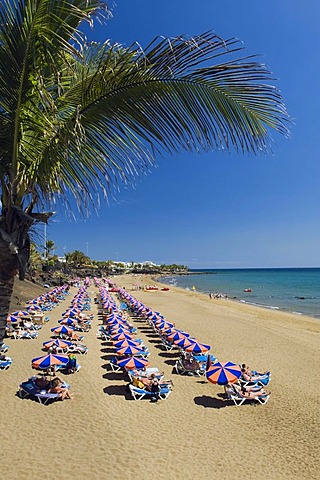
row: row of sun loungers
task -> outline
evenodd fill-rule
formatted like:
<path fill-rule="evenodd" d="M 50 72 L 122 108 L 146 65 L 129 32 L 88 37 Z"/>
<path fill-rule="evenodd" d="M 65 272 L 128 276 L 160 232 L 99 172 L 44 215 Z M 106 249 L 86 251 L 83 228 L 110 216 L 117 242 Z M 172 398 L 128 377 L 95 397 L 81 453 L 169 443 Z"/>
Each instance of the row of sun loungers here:
<path fill-rule="evenodd" d="M 39 368 L 48 373 L 54 368 L 54 373 L 62 372 L 63 373 L 75 373 L 79 371 L 81 367 L 78 363 L 74 355 L 64 356 L 59 357 L 59 346 L 64 346 L 61 353 L 72 353 L 87 354 L 88 349 L 85 345 L 72 343 L 68 341 L 64 342 L 58 339 L 44 342 L 43 347 L 50 355 L 33 359 L 33 366 Z M 46 380 L 46 377 L 34 377 L 29 378 L 26 382 L 22 382 L 19 387 L 19 396 L 22 398 L 31 398 L 42 404 L 46 405 L 53 401 L 60 400 L 66 398 L 71 398 L 69 391 L 70 386 L 64 382 L 59 384 L 59 378 L 57 377 L 50 382 Z M 79 312 L 85 308 L 86 310 L 90 309 L 90 300 L 85 294 L 85 288 L 82 287 L 72 301 L 71 306 L 65 313 L 65 317 L 71 316 L 76 317 L 70 312 L 75 311 Z M 52 365 L 48 360 L 51 356 L 57 359 L 61 358 L 60 364 Z M 53 329 L 56 337 L 61 333 L 56 330 L 61 327 L 57 327 Z M 58 389 L 56 386 L 55 381 L 58 381 Z M 52 388 L 57 391 L 52 393 Z M 61 391 L 60 384 L 64 392 Z"/>
<path fill-rule="evenodd" d="M 129 376 L 128 390 L 134 400 L 148 399 L 151 401 L 156 401 L 160 399 L 167 399 L 171 393 L 171 382 L 163 382 L 163 375 L 155 368 L 146 367 L 141 370 L 137 368 L 132 370 L 125 366 L 127 358 L 130 365 L 130 359 L 134 358 L 131 363 L 138 365 L 141 359 L 141 366 L 143 366 L 143 360 L 147 358 L 150 353 L 148 349 L 144 344 L 142 340 L 133 336 L 138 330 L 122 316 L 122 311 L 127 309 L 127 305 L 122 305 L 123 308 L 118 308 L 117 304 L 102 286 L 100 289 L 101 300 L 104 316 L 104 325 L 100 326 L 96 336 L 103 340 L 111 343 L 113 341 L 116 356 L 111 358 L 109 363 L 110 369 L 114 372 L 124 373 Z M 127 348 L 121 348 L 122 340 L 126 342 Z M 117 342 L 118 331 L 120 333 L 121 341 Z"/>

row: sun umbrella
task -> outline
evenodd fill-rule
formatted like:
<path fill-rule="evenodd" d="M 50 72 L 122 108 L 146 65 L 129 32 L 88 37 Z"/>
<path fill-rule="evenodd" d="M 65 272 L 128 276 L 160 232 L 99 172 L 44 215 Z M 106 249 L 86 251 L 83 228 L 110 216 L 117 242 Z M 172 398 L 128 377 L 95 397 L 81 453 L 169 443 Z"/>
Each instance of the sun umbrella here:
<path fill-rule="evenodd" d="M 133 340 L 134 338 L 135 337 L 131 334 L 127 333 L 120 332 L 122 333 L 115 333 L 110 335 L 112 340 L 114 341 L 119 340 L 125 340 L 125 339 L 129 340 Z"/>
<path fill-rule="evenodd" d="M 173 328 L 169 327 L 164 327 L 166 328 L 160 329 L 160 330 L 163 335 L 168 336 L 171 334 L 175 333 L 177 331 Z"/>
<path fill-rule="evenodd" d="M 32 367 L 42 369 L 47 369 L 55 365 L 60 365 L 67 364 L 69 360 L 68 356 L 62 355 L 48 354 L 48 355 L 37 357 L 32 360 Z"/>
<path fill-rule="evenodd" d="M 122 348 L 131 346 L 132 347 L 140 347 L 140 345 L 137 341 L 133 340 L 124 339 L 126 340 L 121 340 L 113 343 L 116 348 Z"/>
<path fill-rule="evenodd" d="M 20 318 L 15 316 L 11 314 L 9 316 L 8 314 L 7 321 L 8 322 L 15 323 L 21 320 L 20 319 Z"/>
<path fill-rule="evenodd" d="M 141 358 L 133 357 L 129 357 L 124 359 L 118 360 L 117 364 L 122 368 L 131 369 L 141 369 L 148 366 L 149 364 L 148 360 Z"/>
<path fill-rule="evenodd" d="M 14 312 L 10 315 L 21 317 L 29 316 L 29 312 L 27 311 L 17 311 L 15 312 Z"/>
<path fill-rule="evenodd" d="M 109 330 L 111 335 L 116 334 L 122 333 L 126 334 L 130 334 L 130 330 L 129 328 L 125 328 L 117 326 L 117 327 L 112 328 Z"/>
<path fill-rule="evenodd" d="M 69 335 L 75 331 L 69 327 L 63 325 L 61 326 L 60 324 L 60 326 L 52 328 L 51 327 L 51 331 L 57 334 L 65 334 Z"/>
<path fill-rule="evenodd" d="M 71 342 L 59 339 L 53 339 L 55 340 L 50 340 L 43 343 L 43 346 L 48 349 L 55 346 L 61 348 L 66 348 L 74 344 Z"/>
<path fill-rule="evenodd" d="M 127 346 L 129 347 L 125 347 L 116 349 L 117 356 L 118 355 L 128 355 L 130 356 L 143 353 L 145 351 L 141 348 L 140 348 L 132 346 Z"/>
<path fill-rule="evenodd" d="M 175 340 L 173 342 L 174 344 L 184 349 L 191 345 L 196 341 L 192 341 L 189 337 L 185 337 L 177 340 Z"/>
<path fill-rule="evenodd" d="M 184 339 L 190 335 L 185 335 L 185 334 L 178 331 L 174 333 L 169 335 L 167 338 L 171 341 L 176 341 Z"/>
<path fill-rule="evenodd" d="M 190 342 L 191 344 L 183 348 L 187 351 L 187 352 L 199 354 L 207 352 L 211 349 L 211 346 L 199 343 L 198 342 L 194 342 L 191 340 Z"/>
<path fill-rule="evenodd" d="M 40 311 L 41 309 L 41 307 L 37 305 L 35 305 L 27 307 L 28 312 L 29 310 L 28 314 L 28 316 L 30 312 L 36 311 Z"/>
<path fill-rule="evenodd" d="M 232 362 L 222 363 L 218 362 L 211 366 L 210 366 L 206 372 L 207 379 L 212 383 L 221 385 L 225 385 L 229 383 L 235 383 L 241 375 L 241 371 L 240 366 Z"/>
<path fill-rule="evenodd" d="M 58 324 L 59 323 L 63 325 L 69 325 L 73 326 L 78 324 L 78 321 L 76 319 L 68 318 L 63 318 L 65 319 L 58 320 Z"/>

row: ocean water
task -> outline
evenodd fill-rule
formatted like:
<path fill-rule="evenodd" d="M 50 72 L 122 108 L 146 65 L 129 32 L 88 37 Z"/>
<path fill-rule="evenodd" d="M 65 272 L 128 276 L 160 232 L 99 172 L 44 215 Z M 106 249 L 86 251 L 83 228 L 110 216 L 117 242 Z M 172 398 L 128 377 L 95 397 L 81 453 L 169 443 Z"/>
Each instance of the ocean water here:
<path fill-rule="evenodd" d="M 227 294 L 231 298 L 250 304 L 262 306 L 271 309 L 277 309 L 310 316 L 320 318 L 320 268 L 277 268 L 275 269 L 227 269 L 190 271 L 190 275 L 166 277 L 161 278 L 161 282 L 189 289 L 195 287 L 196 291 L 209 294 L 209 292 Z M 245 289 L 251 289 L 251 292 L 244 292 Z"/>

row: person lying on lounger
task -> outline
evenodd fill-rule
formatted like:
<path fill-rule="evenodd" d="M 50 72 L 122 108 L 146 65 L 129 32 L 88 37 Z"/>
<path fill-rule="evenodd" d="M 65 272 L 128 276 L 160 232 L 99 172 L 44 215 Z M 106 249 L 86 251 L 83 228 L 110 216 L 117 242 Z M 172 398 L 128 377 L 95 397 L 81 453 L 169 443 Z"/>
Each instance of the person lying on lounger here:
<path fill-rule="evenodd" d="M 242 364 L 241 367 L 241 369 L 245 369 L 247 374 L 250 375 L 254 375 L 258 376 L 269 375 L 270 373 L 270 371 L 261 372 L 253 371 L 252 371 L 248 365 L 244 364 Z"/>
<path fill-rule="evenodd" d="M 68 399 L 73 399 L 72 395 L 69 390 L 70 389 L 62 387 L 62 383 L 63 383 L 60 378 L 56 377 L 52 380 L 50 390 L 49 388 L 48 393 L 59 393 L 61 398 L 61 400 Z"/>
<path fill-rule="evenodd" d="M 50 389 L 51 383 L 44 374 L 40 376 L 36 377 L 35 381 L 34 379 L 34 383 L 38 388 L 46 390 Z"/>
<path fill-rule="evenodd" d="M 270 391 L 269 393 L 265 391 L 263 387 L 241 387 L 237 385 L 233 384 L 228 384 L 226 387 L 226 393 L 230 395 L 239 394 L 247 398 L 254 398 L 263 395 L 270 395 Z"/>
<path fill-rule="evenodd" d="M 241 372 L 242 376 L 244 380 L 249 382 L 250 381 L 254 382 L 259 380 L 259 378 L 264 376 L 269 375 L 270 372 L 266 372 L 262 373 L 258 372 L 252 372 L 247 365 L 243 364 L 242 363 Z"/>

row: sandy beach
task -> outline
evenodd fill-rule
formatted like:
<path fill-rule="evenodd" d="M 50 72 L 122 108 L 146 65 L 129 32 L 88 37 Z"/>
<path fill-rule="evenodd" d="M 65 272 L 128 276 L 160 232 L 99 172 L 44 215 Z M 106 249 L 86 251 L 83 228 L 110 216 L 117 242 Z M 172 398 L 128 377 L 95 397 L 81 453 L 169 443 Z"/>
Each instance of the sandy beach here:
<path fill-rule="evenodd" d="M 246 362 L 253 368 L 272 371 L 272 380 L 268 388 L 273 392 L 267 406 L 246 404 L 238 408 L 223 398 L 223 387 L 211 384 L 204 378 L 174 375 L 171 370 L 178 353 L 162 351 L 156 337 L 143 321 L 136 321 L 139 334 L 151 351 L 150 364 L 164 371 L 166 377 L 174 380 L 173 392 L 168 400 L 154 404 L 147 401 L 132 401 L 126 390 L 128 380 L 124 375 L 108 371 L 108 361 L 113 351 L 109 343 L 96 339 L 96 333 L 99 323 L 97 306 L 92 303 L 93 329 L 84 335 L 89 354 L 77 357 L 82 369 L 76 374 L 62 377 L 70 383 L 75 396 L 75 401 L 56 402 L 47 406 L 17 396 L 18 385 L 32 375 L 31 359 L 41 354 L 42 343 L 50 338 L 50 328 L 56 325 L 77 289 L 72 288 L 70 296 L 50 313 L 50 321 L 41 329 L 37 340 L 5 340 L 10 347 L 8 354 L 15 360 L 9 370 L 0 372 L 0 399 L 2 416 L 1 477 L 8 480 L 40 478 L 44 480 L 63 479 L 165 479 L 169 480 L 202 478 L 225 480 L 232 478 L 273 480 L 282 479 L 319 479 L 320 433 L 319 340 L 320 322 L 316 319 L 263 309 L 223 299 L 210 300 L 207 296 L 173 287 L 168 291 L 146 292 L 132 289 L 139 283 L 152 283 L 148 278 L 140 279 L 129 275 L 114 278 L 117 285 L 124 287 L 137 298 L 204 343 L 212 344 L 212 353 L 221 361 Z M 97 290 L 92 285 L 88 289 L 91 298 L 97 296 Z"/>

